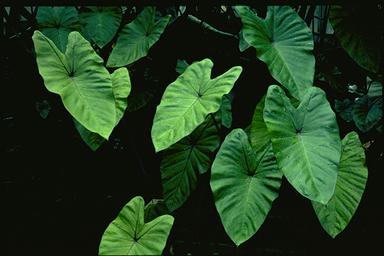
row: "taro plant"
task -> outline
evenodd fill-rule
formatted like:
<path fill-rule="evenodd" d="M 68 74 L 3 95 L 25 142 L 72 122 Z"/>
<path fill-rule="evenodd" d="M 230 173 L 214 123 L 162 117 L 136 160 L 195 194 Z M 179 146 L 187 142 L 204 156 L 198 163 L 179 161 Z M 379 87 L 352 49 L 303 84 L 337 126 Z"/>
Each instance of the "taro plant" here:
<path fill-rule="evenodd" d="M 227 7 L 236 15 L 241 23 L 239 34 L 229 36 L 236 39 L 241 51 L 255 50 L 253 56 L 265 64 L 274 80 L 254 109 L 253 117 L 248 127 L 232 127 L 231 105 L 236 96 L 232 91 L 244 77 L 241 65 L 234 65 L 222 73 L 211 75 L 215 64 L 210 58 L 197 58 L 190 62 L 178 58 L 175 69 L 179 76 L 172 82 L 165 86 L 154 114 L 151 135 L 154 150 L 161 158 L 159 169 L 162 183 L 163 199 L 150 203 L 144 209 L 144 200 L 139 195 L 130 200 L 106 229 L 100 242 L 99 255 L 156 255 L 162 253 L 174 221 L 172 215 L 185 203 L 196 188 L 201 174 L 209 173 L 211 192 L 224 229 L 232 241 L 238 246 L 250 239 L 262 225 L 277 198 L 284 178 L 306 200 L 310 200 L 321 225 L 330 236 L 334 237 L 344 230 L 352 218 L 362 197 L 368 175 L 363 147 L 358 134 L 353 130 L 341 138 L 336 112 L 348 122 L 353 121 L 363 133 L 375 127 L 379 130 L 382 113 L 382 67 L 377 54 L 367 55 L 368 39 L 366 44 L 350 27 L 351 20 L 341 7 L 332 7 L 330 19 L 341 45 L 358 64 L 369 71 L 368 84 L 364 92 L 352 91 L 358 98 L 337 100 L 334 109 L 325 91 L 316 84 L 321 73 L 316 70 L 313 35 L 303 18 L 290 6 L 268 6 L 264 16 L 258 10 L 245 6 Z M 130 96 L 131 88 L 140 87 L 130 79 L 130 72 L 134 72 L 137 63 L 148 57 L 151 48 L 158 42 L 169 25 L 187 15 L 192 21 L 198 18 L 188 14 L 165 14 L 152 7 L 125 9 L 118 7 L 39 7 L 37 18 L 38 30 L 34 31 L 33 39 L 38 67 L 46 88 L 60 96 L 64 106 L 72 117 L 76 128 L 84 142 L 94 151 L 107 141 L 122 119 L 130 102 L 139 99 Z M 204 28 L 225 35 L 229 34 L 205 24 Z M 323 75 L 323 81 L 328 81 L 329 76 Z M 150 100 L 141 98 L 145 104 Z"/>

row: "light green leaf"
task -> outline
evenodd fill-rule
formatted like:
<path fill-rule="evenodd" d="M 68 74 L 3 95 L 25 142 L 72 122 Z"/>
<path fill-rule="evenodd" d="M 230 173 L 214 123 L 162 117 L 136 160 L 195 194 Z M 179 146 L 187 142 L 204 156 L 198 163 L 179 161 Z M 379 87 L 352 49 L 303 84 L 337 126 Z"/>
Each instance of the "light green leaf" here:
<path fill-rule="evenodd" d="M 252 46 L 256 48 L 257 57 L 266 63 L 272 76 L 280 83 L 289 90 L 290 94 L 297 99 L 301 100 L 305 94 L 305 91 L 312 86 L 313 82 L 315 67 L 315 59 L 313 55 L 313 40 L 311 32 L 305 23 L 292 8 L 285 6 L 269 6 L 265 20 L 262 19 L 246 7 L 239 5 L 236 9 L 242 19 L 243 27 L 242 29 L 245 40 Z"/>
<path fill-rule="evenodd" d="M 171 212 L 180 207 L 187 200 L 191 193 L 195 190 L 197 181 L 197 176 L 208 171 L 212 162 L 213 152 L 220 146 L 220 138 L 218 135 L 217 129 L 211 115 L 209 115 L 204 122 L 200 125 L 188 136 L 184 138 L 164 151 L 160 167 L 163 186 L 163 191 L 164 199 L 168 208 Z"/>
<path fill-rule="evenodd" d="M 130 23 L 124 26 L 118 36 L 117 42 L 110 55 L 107 64 L 108 67 L 119 67 L 128 65 L 147 55 L 149 50 L 159 39 L 166 27 L 169 21 L 171 16 L 168 15 L 155 22 L 155 15 L 156 7 L 145 7 L 143 11 Z"/>
<path fill-rule="evenodd" d="M 84 28 L 85 35 L 89 36 L 89 39 L 95 42 L 98 46 L 98 47 L 102 48 L 112 40 L 116 33 L 120 25 L 122 17 L 121 7 L 100 7 L 93 6 L 91 7 L 86 7 L 84 11 L 80 15 Z"/>
<path fill-rule="evenodd" d="M 355 62 L 362 67 L 372 72 L 377 73 L 381 70 L 384 56 L 383 48 L 382 29 L 383 19 L 377 19 L 377 16 L 373 13 L 375 10 L 367 5 L 367 7 L 360 6 L 356 8 L 352 6 L 347 7 L 337 6 L 331 6 L 329 16 L 329 20 L 341 45 Z"/>
<path fill-rule="evenodd" d="M 164 248 L 174 221 L 173 217 L 169 215 L 162 215 L 147 223 L 144 223 L 144 199 L 140 196 L 136 196 L 123 207 L 116 219 L 109 224 L 103 235 L 99 248 L 99 255 L 161 255 Z"/>
<path fill-rule="evenodd" d="M 353 119 L 357 127 L 363 132 L 367 132 L 373 128 L 382 118 L 383 114 L 383 97 L 371 98 L 367 96 L 363 96 L 358 99 L 353 106 L 352 113 Z"/>
<path fill-rule="evenodd" d="M 71 32 L 68 37 L 68 43 L 65 55 L 59 51 L 53 42 L 39 31 L 35 31 L 33 37 L 39 71 L 44 80 L 44 84 L 49 91 L 60 95 L 64 105 L 71 115 L 87 129 L 98 134 L 107 140 L 115 125 L 116 121 L 115 104 L 112 86 L 111 76 L 103 65 L 103 60 L 94 51 L 88 41 L 83 38 L 78 32 Z"/>
<path fill-rule="evenodd" d="M 362 145 L 356 132 L 349 132 L 342 141 L 342 151 L 335 191 L 330 201 L 325 205 L 316 202 L 312 202 L 313 207 L 320 222 L 325 231 L 333 238 L 343 231 L 352 218 L 358 206 L 363 194 L 368 176 L 368 171 L 365 165 L 365 154 Z"/>
<path fill-rule="evenodd" d="M 264 113 L 263 117 L 271 138 L 273 147 L 279 167 L 283 172 L 287 179 L 300 194 L 310 199 L 324 204 L 328 202 L 332 196 L 334 191 L 337 176 L 338 164 L 340 159 L 341 145 L 336 117 L 327 100 L 324 91 L 316 87 L 312 87 L 308 89 L 301 102 L 297 108 L 293 107 L 289 99 L 285 94 L 282 88 L 276 85 L 272 85 L 268 89 L 267 95 L 265 101 Z"/>
<path fill-rule="evenodd" d="M 244 131 L 240 129 L 234 129 L 225 139 L 217 154 L 212 166 L 210 183 L 216 207 L 226 232 L 234 243 L 238 246 L 253 236 L 257 231 L 265 220 L 274 200 L 278 197 L 282 176 L 282 172 L 278 169 L 271 145 L 265 147 L 263 151 L 256 153 L 252 148 Z"/>
<path fill-rule="evenodd" d="M 116 70 L 111 74 L 112 82 L 112 87 L 115 101 L 116 111 L 116 126 L 117 126 L 124 114 L 128 104 L 127 102 L 127 98 L 131 90 L 131 86 L 129 74 L 127 68 L 120 68 Z M 75 126 L 84 142 L 94 151 L 95 151 L 104 143 L 105 139 L 98 134 L 88 130 L 77 121 L 73 119 Z"/>
<path fill-rule="evenodd" d="M 212 60 L 205 59 L 191 64 L 176 80 L 167 87 L 157 108 L 153 123 L 151 135 L 156 152 L 164 150 L 189 134 L 205 120 L 206 116 L 219 110 L 223 94 L 228 94 L 243 69 L 239 66 L 233 67 L 225 73 L 211 80 L 211 70 L 213 66 Z"/>
<path fill-rule="evenodd" d="M 38 8 L 36 16 L 38 27 L 41 32 L 55 43 L 56 47 L 64 54 L 66 47 L 69 33 L 72 31 L 76 31 L 80 29 L 80 22 L 79 18 L 78 13 L 75 7 L 46 7 L 42 6 Z"/>
<path fill-rule="evenodd" d="M 251 144 L 254 149 L 254 150 L 259 151 L 266 145 L 272 142 L 268 131 L 264 121 L 263 114 L 265 103 L 265 96 L 262 97 L 262 98 L 256 106 L 253 116 L 249 135 Z"/>

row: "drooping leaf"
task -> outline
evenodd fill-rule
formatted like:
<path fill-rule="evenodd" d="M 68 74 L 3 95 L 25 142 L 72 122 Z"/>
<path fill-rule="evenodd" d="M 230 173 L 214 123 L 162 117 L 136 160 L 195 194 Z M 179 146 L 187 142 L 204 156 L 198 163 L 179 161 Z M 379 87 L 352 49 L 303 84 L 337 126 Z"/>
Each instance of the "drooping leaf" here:
<path fill-rule="evenodd" d="M 151 221 L 156 218 L 162 215 L 170 213 L 163 199 L 152 199 L 150 202 L 145 205 L 144 212 L 144 218 L 145 222 L 147 222 Z"/>
<path fill-rule="evenodd" d="M 144 199 L 140 196 L 136 196 L 123 207 L 116 219 L 109 224 L 103 235 L 99 248 L 99 255 L 161 255 L 174 221 L 173 217 L 169 215 L 162 215 L 147 223 L 144 222 Z"/>
<path fill-rule="evenodd" d="M 383 59 L 384 55 L 383 48 L 383 44 L 384 40 L 382 38 L 384 18 L 382 14 L 375 14 L 380 12 L 371 8 L 367 4 L 367 7 L 359 6 L 358 8 L 351 6 L 331 6 L 329 16 L 329 20 L 341 45 L 355 62 L 362 67 L 372 72 L 379 72 L 383 67 Z"/>
<path fill-rule="evenodd" d="M 247 43 L 247 42 L 244 37 L 243 32 L 243 31 L 242 29 L 239 33 L 239 48 L 240 52 L 244 52 L 246 50 L 250 47 L 251 47 L 251 45 Z"/>
<path fill-rule="evenodd" d="M 208 171 L 212 162 L 212 154 L 220 146 L 220 138 L 218 135 L 216 125 L 211 115 L 206 118 L 205 122 L 200 125 L 188 136 L 184 138 L 167 149 L 163 152 L 163 156 L 160 167 L 163 186 L 163 193 L 165 202 L 168 208 L 171 212 L 177 209 L 187 200 L 191 193 L 195 190 L 197 181 L 197 176 Z"/>
<path fill-rule="evenodd" d="M 297 108 L 293 107 L 289 99 L 285 94 L 282 88 L 276 85 L 272 85 L 268 89 L 267 95 L 265 101 L 264 113 L 263 117 L 271 138 L 273 147 L 279 167 L 283 172 L 287 179 L 300 194 L 310 199 L 324 204 L 327 203 L 333 194 L 337 176 L 338 164 L 340 159 L 341 145 L 336 117 L 329 104 L 324 93 L 320 88 L 312 87 L 308 89 L 301 102 Z"/>
<path fill-rule="evenodd" d="M 274 200 L 278 197 L 279 189 L 281 184 L 282 174 L 277 165 L 271 145 L 265 147 L 263 151 L 256 153 L 252 148 L 244 131 L 240 129 L 234 129 L 225 139 L 217 154 L 212 167 L 211 179 L 210 183 L 216 207 L 226 232 L 234 243 L 238 246 L 253 236 L 257 231 L 265 220 Z"/>
<path fill-rule="evenodd" d="M 185 60 L 177 59 L 176 69 L 175 67 L 175 69 L 177 73 L 182 74 L 189 65 Z"/>
<path fill-rule="evenodd" d="M 98 47 L 102 48 L 112 40 L 116 33 L 120 25 L 122 17 L 121 7 L 100 7 L 92 6 L 86 8 L 80 15 L 84 28 L 85 34 L 89 36 L 89 39 L 95 42 L 98 46 Z"/>
<path fill-rule="evenodd" d="M 117 126 L 123 116 L 128 104 L 127 102 L 127 98 L 130 94 L 131 86 L 129 74 L 127 68 L 120 68 L 116 70 L 111 74 L 112 82 L 112 86 L 115 103 L 116 109 L 116 124 Z M 98 134 L 88 130 L 77 121 L 74 119 L 75 126 L 84 142 L 94 151 L 95 151 L 104 143 L 105 139 Z"/>
<path fill-rule="evenodd" d="M 358 99 L 355 103 L 352 110 L 352 115 L 356 126 L 363 132 L 367 132 L 373 128 L 382 118 L 383 114 L 383 97 L 371 98 L 367 96 L 363 96 Z"/>
<path fill-rule="evenodd" d="M 78 32 L 71 32 L 68 37 L 68 43 L 65 55 L 59 51 L 53 42 L 39 31 L 35 31 L 33 37 L 39 71 L 44 80 L 44 84 L 49 91 L 60 95 L 64 105 L 71 115 L 87 129 L 98 134 L 107 139 L 112 131 L 116 122 L 115 103 L 112 88 L 111 76 L 103 65 L 103 60 L 94 51 L 88 41 L 83 38 Z"/>
<path fill-rule="evenodd" d="M 207 59 L 191 64 L 176 80 L 167 87 L 157 108 L 153 123 L 151 135 L 156 152 L 164 150 L 189 134 L 205 120 L 206 116 L 219 110 L 223 94 L 229 93 L 242 70 L 241 66 L 236 66 L 219 76 L 211 80 L 211 70 L 213 66 L 212 60 Z"/>
<path fill-rule="evenodd" d="M 36 18 L 39 30 L 46 36 L 53 41 L 58 49 L 64 54 L 66 47 L 69 33 L 72 31 L 76 31 L 80 29 L 80 22 L 79 18 L 78 13 L 75 7 L 48 7 L 40 6 L 37 11 Z"/>
<path fill-rule="evenodd" d="M 280 83 L 287 88 L 292 96 L 300 100 L 305 95 L 305 91 L 312 86 L 313 82 L 315 66 L 315 59 L 313 55 L 313 41 L 312 34 L 306 24 L 294 10 L 287 6 L 268 6 L 268 10 L 265 19 L 262 19 L 246 7 L 239 5 L 236 9 L 242 19 L 243 27 L 242 29 L 244 38 L 251 46 L 255 47 L 258 58 L 266 63 L 272 76 Z"/>
<path fill-rule="evenodd" d="M 155 7 L 145 7 L 143 11 L 130 23 L 124 26 L 120 32 L 115 46 L 112 51 L 107 63 L 107 67 L 121 67 L 130 64 L 147 55 L 149 50 L 159 39 L 166 27 L 169 21 L 171 16 L 168 15 L 155 22 Z"/>
<path fill-rule="evenodd" d="M 353 120 L 352 111 L 354 103 L 353 101 L 347 98 L 346 98 L 342 100 L 335 99 L 335 109 L 336 111 L 341 117 L 343 119 L 347 122 L 351 122 Z"/>
<path fill-rule="evenodd" d="M 358 206 L 363 194 L 368 176 L 368 171 L 365 165 L 365 154 L 362 145 L 356 132 L 349 132 L 342 141 L 342 150 L 336 186 L 334 194 L 328 203 L 324 205 L 316 202 L 312 202 L 313 207 L 320 222 L 325 231 L 333 238 L 343 231 L 352 218 Z"/>
<path fill-rule="evenodd" d="M 252 147 L 257 151 L 261 150 L 266 145 L 271 142 L 271 139 L 268 131 L 264 121 L 263 114 L 265 103 L 265 96 L 263 96 L 263 97 L 256 106 L 253 116 L 249 136 Z"/>

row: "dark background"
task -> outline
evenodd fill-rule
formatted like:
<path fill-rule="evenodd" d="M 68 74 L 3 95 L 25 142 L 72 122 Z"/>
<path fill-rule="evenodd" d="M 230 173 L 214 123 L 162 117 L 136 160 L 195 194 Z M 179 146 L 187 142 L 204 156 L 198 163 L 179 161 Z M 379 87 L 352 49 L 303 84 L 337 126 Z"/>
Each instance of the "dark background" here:
<path fill-rule="evenodd" d="M 158 43 L 151 50 L 149 56 L 135 64 L 131 76 L 134 92 L 138 94 L 151 90 L 156 92 L 147 105 L 137 111 L 127 112 L 107 142 L 96 152 L 91 151 L 81 139 L 59 97 L 47 91 L 39 74 L 33 53 L 32 35 L 33 29 L 11 39 L 1 38 L 1 86 L 0 101 L 1 111 L 0 136 L 1 156 L 0 179 L 0 255 L 96 255 L 101 237 L 108 224 L 115 218 L 122 207 L 134 196 L 141 195 L 147 201 L 162 197 L 162 192 L 159 165 L 162 154 L 155 154 L 150 134 L 154 113 L 166 86 L 176 79 L 175 65 L 178 58 L 190 62 L 208 57 L 214 62 L 213 77 L 236 65 L 242 65 L 243 71 L 233 90 L 233 128 L 245 128 L 250 124 L 254 108 L 271 83 L 276 83 L 270 76 L 266 65 L 257 59 L 252 48 L 241 54 L 238 49 L 238 42 L 232 38 L 212 33 L 185 19 L 180 19 L 168 27 Z M 183 206 L 174 212 L 175 222 L 165 250 L 166 255 L 171 249 L 176 255 L 245 255 L 375 255 L 382 250 L 382 230 L 383 226 L 382 195 L 383 138 L 374 132 L 363 134 L 359 132 L 362 142 L 374 141 L 366 151 L 369 176 L 365 192 L 354 216 L 347 228 L 334 239 L 330 238 L 320 225 L 309 201 L 302 197 L 284 179 L 280 194 L 264 224 L 254 236 L 237 249 L 226 234 L 214 205 L 209 185 L 209 173 L 200 176 L 197 189 Z M 240 21 L 233 18 L 229 20 L 219 14 L 208 13 L 209 8 L 200 10 L 198 16 L 217 28 L 236 34 L 241 27 Z M 357 80 L 364 72 L 337 46 L 328 57 L 333 62 L 342 66 L 344 73 Z M 47 100 L 52 109 L 44 120 L 36 109 L 36 102 Z M 332 105 L 333 100 L 340 96 L 322 81 L 315 84 L 324 89 Z M 357 128 L 338 118 L 341 136 Z M 108 52 L 101 52 L 102 57 L 108 56 Z M 317 45 L 317 50 L 321 51 L 322 46 Z M 149 75 L 144 77 L 144 70 Z"/>

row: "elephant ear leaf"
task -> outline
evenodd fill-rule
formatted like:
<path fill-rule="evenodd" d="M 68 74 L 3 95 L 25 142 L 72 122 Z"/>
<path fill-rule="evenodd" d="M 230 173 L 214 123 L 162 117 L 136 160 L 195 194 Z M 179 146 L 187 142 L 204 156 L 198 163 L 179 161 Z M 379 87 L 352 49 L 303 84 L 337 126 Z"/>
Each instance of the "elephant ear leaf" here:
<path fill-rule="evenodd" d="M 87 7 L 80 15 L 82 22 L 84 26 L 84 34 L 91 40 L 95 42 L 98 47 L 102 48 L 112 40 L 116 33 L 120 25 L 122 17 L 121 7 Z"/>
<path fill-rule="evenodd" d="M 362 145 L 356 132 L 349 132 L 342 141 L 342 150 L 336 186 L 334 194 L 328 203 L 324 205 L 316 202 L 312 202 L 313 207 L 320 222 L 325 231 L 333 238 L 343 231 L 352 218 L 358 206 L 363 194 L 368 176 L 368 171 L 365 165 L 365 154 Z"/>
<path fill-rule="evenodd" d="M 124 114 L 128 104 L 127 102 L 127 98 L 129 95 L 131 90 L 131 86 L 129 74 L 127 68 L 120 68 L 116 70 L 111 74 L 112 82 L 112 87 L 115 100 L 116 112 L 116 127 Z M 75 126 L 84 142 L 95 152 L 106 140 L 98 134 L 88 130 L 75 119 L 73 119 Z"/>
<path fill-rule="evenodd" d="M 123 207 L 116 219 L 109 224 L 102 237 L 99 248 L 99 255 L 161 255 L 164 248 L 174 221 L 173 217 L 169 215 L 162 215 L 147 223 L 144 222 L 144 201 L 142 197 L 138 196 L 135 197 Z"/>
<path fill-rule="evenodd" d="M 341 45 L 352 59 L 359 65 L 369 71 L 376 73 L 383 70 L 384 56 L 382 32 L 382 25 L 384 21 L 380 12 L 375 6 L 373 8 L 368 5 L 366 7 L 360 6 L 358 8 L 351 6 L 339 6 L 335 5 L 330 7 L 329 20 Z"/>
<path fill-rule="evenodd" d="M 256 106 L 253 116 L 249 134 L 250 140 L 252 146 L 256 151 L 260 151 L 263 148 L 268 144 L 271 143 L 271 139 L 268 130 L 264 121 L 263 114 L 265 103 L 265 96 L 262 97 L 262 98 Z"/>
<path fill-rule="evenodd" d="M 94 51 L 88 41 L 83 38 L 79 32 L 71 32 L 68 37 L 68 43 L 65 55 L 59 51 L 53 42 L 39 31 L 35 31 L 32 38 L 35 46 L 36 55 L 39 72 L 43 78 L 46 88 L 50 91 L 60 95 L 65 107 L 73 117 L 87 129 L 98 134 L 107 140 L 115 125 L 116 121 L 114 94 L 113 96 L 111 77 L 108 71 L 103 65 L 103 60 Z"/>
<path fill-rule="evenodd" d="M 361 97 L 357 100 L 353 106 L 352 112 L 352 116 L 356 126 L 363 132 L 367 132 L 373 128 L 382 119 L 383 113 L 383 97 L 377 97 L 373 98 L 366 96 Z"/>
<path fill-rule="evenodd" d="M 238 246 L 253 236 L 257 231 L 265 220 L 272 206 L 273 201 L 278 197 L 282 176 L 283 175 L 277 166 L 271 145 L 266 146 L 263 150 L 257 153 L 253 150 L 244 131 L 240 129 L 235 129 L 228 134 L 218 152 L 212 166 L 211 179 L 210 184 L 215 202 L 216 208 L 219 214 L 225 230 L 233 242 Z"/>
<path fill-rule="evenodd" d="M 223 95 L 228 93 L 232 89 L 242 70 L 241 66 L 236 66 L 221 75 L 211 79 L 211 70 L 213 66 L 212 60 L 207 59 L 192 64 L 172 83 L 167 87 L 157 108 L 154 119 L 151 133 L 156 152 L 163 150 L 167 148 L 186 136 L 190 135 L 196 127 L 203 123 L 208 114 L 217 112 L 221 105 Z"/>
<path fill-rule="evenodd" d="M 328 202 L 332 196 L 335 188 L 339 159 L 340 161 L 341 145 L 338 127 L 335 115 L 326 99 L 325 94 L 320 88 L 310 87 L 297 108 L 293 107 L 289 99 L 285 94 L 282 88 L 276 85 L 273 85 L 268 88 L 265 104 L 263 117 L 271 138 L 273 149 L 275 153 L 279 167 L 283 172 L 285 176 L 292 186 L 301 194 L 310 199 L 324 204 Z"/>
<path fill-rule="evenodd" d="M 306 89 L 312 86 L 314 77 L 315 65 L 315 59 L 312 52 L 314 46 L 311 32 L 305 23 L 293 9 L 287 6 L 268 6 L 266 18 L 262 19 L 248 8 L 244 6 L 239 6 L 235 8 L 241 18 L 243 25 L 242 29 L 244 38 L 246 42 L 256 49 L 257 57 L 261 60 L 266 63 L 271 74 L 280 84 L 287 88 L 292 96 L 299 100 L 304 96 Z"/>
<path fill-rule="evenodd" d="M 52 40 L 61 52 L 65 53 L 69 32 L 80 30 L 80 21 L 78 13 L 75 7 L 38 7 L 36 18 L 39 30 L 46 36 Z"/>
<path fill-rule="evenodd" d="M 155 22 L 155 15 L 156 7 L 145 7 L 143 11 L 130 23 L 124 26 L 118 36 L 117 42 L 112 51 L 107 63 L 107 67 L 119 67 L 128 65 L 147 55 L 149 50 L 159 39 L 166 27 L 169 21 L 171 16 L 168 15 Z"/>
<path fill-rule="evenodd" d="M 220 144 L 220 137 L 219 137 L 213 116 L 207 116 L 206 120 L 200 125 L 188 136 L 184 138 L 167 149 L 163 151 L 163 158 L 160 166 L 164 198 L 166 205 L 171 212 L 175 210 L 185 203 L 192 192 L 196 187 L 198 174 L 202 174 L 208 171 L 212 162 L 212 154 L 216 151 Z"/>

